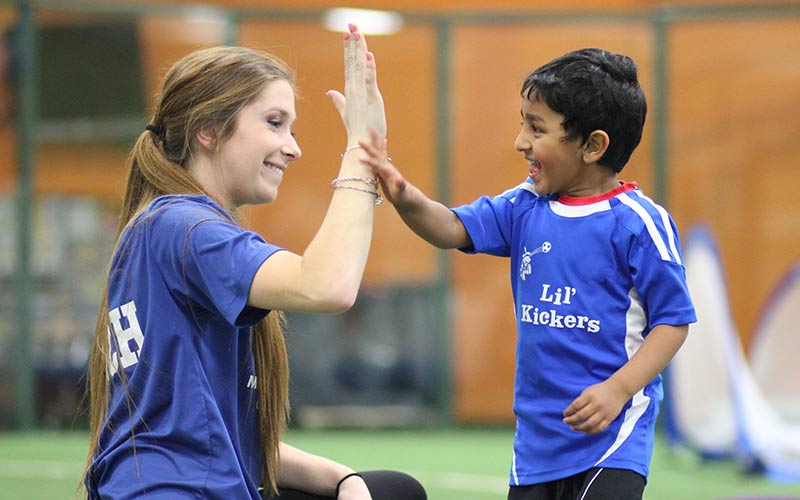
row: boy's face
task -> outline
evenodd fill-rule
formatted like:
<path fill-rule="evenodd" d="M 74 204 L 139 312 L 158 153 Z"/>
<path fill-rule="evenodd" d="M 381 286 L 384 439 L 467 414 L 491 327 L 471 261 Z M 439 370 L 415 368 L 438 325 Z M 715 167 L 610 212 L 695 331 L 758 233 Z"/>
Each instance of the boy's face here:
<path fill-rule="evenodd" d="M 556 112 L 533 96 L 529 99 L 524 97 L 521 100 L 522 125 L 515 142 L 515 148 L 523 153 L 529 164 L 529 176 L 533 180 L 536 193 L 542 195 L 555 193 L 573 196 L 588 196 L 587 190 L 593 190 L 592 181 L 583 159 L 583 147 L 579 139 L 564 141 L 566 134 L 561 124 L 565 117 Z"/>

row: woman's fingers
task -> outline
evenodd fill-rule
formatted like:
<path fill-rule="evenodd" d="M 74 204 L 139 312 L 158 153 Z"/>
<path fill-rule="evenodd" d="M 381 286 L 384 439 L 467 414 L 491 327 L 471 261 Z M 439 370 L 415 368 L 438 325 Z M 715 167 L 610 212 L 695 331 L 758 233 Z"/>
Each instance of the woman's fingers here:
<path fill-rule="evenodd" d="M 365 80 L 366 52 L 366 41 L 355 25 L 351 24 L 349 26 L 350 33 L 345 33 L 345 66 L 346 70 L 345 75 L 345 95 L 349 98 L 351 94 L 355 91 L 360 93 L 363 88 Z"/>
<path fill-rule="evenodd" d="M 382 97 L 377 85 L 377 74 L 374 54 L 367 51 L 367 43 L 365 38 L 358 30 L 357 26 L 350 24 L 347 32 L 343 33 L 344 46 L 345 84 L 343 93 L 332 91 L 327 92 L 344 122 L 348 135 L 348 143 L 368 136 L 371 129 L 375 129 L 384 138 L 386 134 L 386 120 Z"/>
<path fill-rule="evenodd" d="M 376 99 L 380 98 L 377 82 L 377 73 L 376 62 L 374 54 L 370 52 L 366 52 L 365 78 L 365 82 L 367 86 L 367 90 L 368 94 L 371 99 Z"/>
<path fill-rule="evenodd" d="M 346 104 L 346 100 L 343 94 L 335 90 L 330 90 L 325 93 L 331 100 L 336 109 L 342 118 L 344 116 Z"/>

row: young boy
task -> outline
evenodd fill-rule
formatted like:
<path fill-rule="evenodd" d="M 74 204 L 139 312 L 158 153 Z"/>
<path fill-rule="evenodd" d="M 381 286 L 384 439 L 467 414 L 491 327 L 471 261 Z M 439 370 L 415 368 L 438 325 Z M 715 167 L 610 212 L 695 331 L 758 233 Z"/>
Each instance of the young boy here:
<path fill-rule="evenodd" d="M 636 64 L 628 57 L 599 49 L 585 49 L 568 53 L 535 70 L 523 84 L 521 94 L 522 126 L 514 146 L 527 160 L 528 176 L 525 182 L 493 198 L 485 196 L 468 205 L 450 209 L 426 197 L 387 160 L 385 142 L 376 136 L 360 144 L 370 156 L 365 161 L 379 177 L 386 197 L 411 229 L 434 246 L 509 257 L 518 333 L 514 411 L 517 419 L 508 498 L 529 500 L 642 499 L 654 441 L 654 429 L 662 392 L 660 373 L 685 340 L 689 324 L 697 320 L 686 284 L 676 227 L 667 212 L 644 195 L 635 183 L 621 182 L 617 176 L 640 141 L 646 114 L 646 101 L 638 82 Z"/>

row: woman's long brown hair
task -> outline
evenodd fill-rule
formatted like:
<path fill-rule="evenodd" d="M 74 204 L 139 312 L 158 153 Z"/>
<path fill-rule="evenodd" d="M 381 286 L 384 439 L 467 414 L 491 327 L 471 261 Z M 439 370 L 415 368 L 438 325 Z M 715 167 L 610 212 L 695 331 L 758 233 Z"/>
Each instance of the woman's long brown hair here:
<path fill-rule="evenodd" d="M 203 188 L 184 168 L 190 156 L 193 137 L 200 128 L 212 127 L 217 133 L 218 145 L 234 132 L 236 114 L 272 81 L 281 80 L 293 83 L 293 73 L 283 62 L 273 57 L 240 47 L 215 47 L 196 51 L 178 61 L 165 76 L 151 121 L 155 131 L 145 131 L 139 136 L 128 158 L 128 175 L 123 205 L 116 234 L 115 253 L 119 250 L 120 237 L 124 229 L 157 197 L 172 194 L 206 194 Z M 286 426 L 289 410 L 288 385 L 288 362 L 283 332 L 283 314 L 274 311 L 253 327 L 252 345 L 257 379 L 258 417 L 262 467 L 262 484 L 269 493 L 277 493 L 280 437 Z M 99 435 L 108 417 L 109 390 L 108 365 L 110 357 L 108 295 L 109 275 L 105 283 L 88 366 L 88 389 L 90 405 L 90 446 L 83 480 L 91 480 L 91 464 L 97 453 Z M 128 397 L 129 412 L 133 404 Z"/>

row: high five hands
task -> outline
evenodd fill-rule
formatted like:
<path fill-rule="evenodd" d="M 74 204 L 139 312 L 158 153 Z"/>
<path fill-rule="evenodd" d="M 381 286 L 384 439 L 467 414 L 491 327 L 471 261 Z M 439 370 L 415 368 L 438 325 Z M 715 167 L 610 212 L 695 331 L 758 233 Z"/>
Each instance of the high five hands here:
<path fill-rule="evenodd" d="M 372 130 L 378 137 L 385 138 L 387 129 L 383 99 L 378 88 L 376 66 L 374 54 L 368 51 L 366 40 L 363 34 L 359 32 L 357 26 L 350 24 L 349 31 L 343 34 L 344 42 L 344 55 L 345 85 L 344 94 L 334 90 L 327 92 L 343 121 L 347 132 L 348 139 L 347 148 L 349 149 L 358 145 L 359 141 L 369 138 Z"/>

